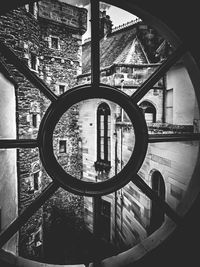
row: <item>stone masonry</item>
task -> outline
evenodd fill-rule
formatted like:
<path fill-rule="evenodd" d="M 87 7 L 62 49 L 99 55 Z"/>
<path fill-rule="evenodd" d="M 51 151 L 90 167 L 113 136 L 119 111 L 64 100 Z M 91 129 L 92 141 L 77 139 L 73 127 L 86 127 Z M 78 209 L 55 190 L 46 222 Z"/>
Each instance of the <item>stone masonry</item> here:
<path fill-rule="evenodd" d="M 79 8 L 54 0 L 45 0 L 38 3 L 31 4 L 8 13 L 0 18 L 0 39 L 4 41 L 29 67 L 38 76 L 50 87 L 55 94 L 59 95 L 76 85 L 75 76 L 80 73 L 81 41 L 81 36 L 86 30 L 86 9 Z M 53 218 L 52 214 L 53 210 L 64 210 L 65 214 L 74 215 L 81 220 L 83 205 L 83 199 L 60 189 L 49 199 L 41 209 L 37 211 L 21 229 L 19 239 L 19 254 L 25 257 L 40 260 L 43 258 L 45 250 L 44 244 L 48 237 L 44 235 L 49 233 Z M 37 136 L 39 125 L 45 111 L 50 103 L 39 90 L 32 85 L 25 77 L 8 62 L 6 62 L 10 67 L 12 75 L 18 86 L 16 99 L 17 103 L 17 134 L 19 139 L 35 139 Z M 51 180 L 44 170 L 40 161 L 38 149 L 20 149 L 17 151 L 18 173 L 19 203 L 19 214 L 36 198 Z M 61 165 L 69 172 L 79 178 L 81 177 L 81 160 L 79 151 L 80 147 L 77 123 L 77 107 L 72 107 L 61 119 L 55 132 L 55 152 Z M 60 141 L 64 141 L 65 150 L 61 150 L 61 145 Z"/>

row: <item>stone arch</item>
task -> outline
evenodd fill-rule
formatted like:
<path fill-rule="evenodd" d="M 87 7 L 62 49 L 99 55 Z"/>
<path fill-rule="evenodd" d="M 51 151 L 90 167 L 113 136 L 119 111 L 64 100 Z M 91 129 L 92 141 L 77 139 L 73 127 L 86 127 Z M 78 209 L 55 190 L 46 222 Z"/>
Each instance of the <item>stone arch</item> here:
<path fill-rule="evenodd" d="M 149 122 L 155 123 L 156 121 L 156 114 L 157 112 L 155 107 L 154 104 L 151 103 L 151 102 L 144 100 L 146 101 L 141 102 L 139 105 L 139 106 L 142 110 L 144 114 L 146 121 Z"/>

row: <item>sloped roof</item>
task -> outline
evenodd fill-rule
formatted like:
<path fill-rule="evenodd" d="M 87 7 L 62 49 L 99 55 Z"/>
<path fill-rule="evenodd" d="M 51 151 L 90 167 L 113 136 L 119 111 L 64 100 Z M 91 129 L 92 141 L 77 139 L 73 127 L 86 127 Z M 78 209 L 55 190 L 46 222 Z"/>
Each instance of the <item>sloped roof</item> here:
<path fill-rule="evenodd" d="M 128 44 L 119 56 L 115 59 L 114 63 L 117 64 L 148 64 L 149 62 L 149 61 L 140 42 L 136 36 L 132 42 L 128 43 Z"/>
<path fill-rule="evenodd" d="M 106 38 L 102 38 L 100 42 L 100 65 L 101 69 L 111 66 L 113 64 L 145 64 L 149 63 L 148 59 L 141 44 L 136 35 L 135 27 L 129 27 L 122 30 L 117 31 L 112 34 Z M 90 67 L 91 69 L 91 42 L 88 42 L 83 45 L 82 60 L 82 72 L 83 74 L 91 72 Z"/>

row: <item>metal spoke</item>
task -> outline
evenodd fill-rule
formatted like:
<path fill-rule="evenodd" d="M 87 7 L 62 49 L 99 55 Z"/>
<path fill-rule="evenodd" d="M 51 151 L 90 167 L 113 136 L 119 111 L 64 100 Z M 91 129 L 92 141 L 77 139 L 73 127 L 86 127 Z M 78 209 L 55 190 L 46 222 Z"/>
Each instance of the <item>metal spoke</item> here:
<path fill-rule="evenodd" d="M 49 99 L 53 102 L 53 101 L 57 100 L 58 97 L 52 92 L 44 82 L 44 81 L 39 78 L 35 73 L 31 71 L 27 65 L 20 59 L 18 57 L 12 49 L 8 47 L 2 42 L 0 40 L 0 50 L 5 57 L 9 60 L 9 62 L 13 64 L 19 72 L 20 72 L 35 86 Z"/>
<path fill-rule="evenodd" d="M 156 205 L 165 212 L 167 216 L 173 220 L 176 224 L 180 224 L 181 222 L 181 218 L 170 206 L 151 189 L 143 180 L 139 175 L 136 175 L 132 180 L 133 183 L 148 197 L 153 201 L 154 201 Z"/>
<path fill-rule="evenodd" d="M 14 139 L 0 139 L 0 149 L 11 148 L 34 148 L 39 146 L 39 144 L 37 140 L 29 139 L 23 139 L 19 140 L 21 139 L 16 140 Z"/>
<path fill-rule="evenodd" d="M 159 81 L 163 76 L 184 54 L 187 50 L 186 49 L 183 45 L 180 45 L 175 52 L 172 53 L 166 61 L 162 64 L 156 70 L 135 92 L 131 95 L 131 99 L 136 103 L 140 101 L 145 95 L 155 84 L 155 83 Z"/>
<path fill-rule="evenodd" d="M 51 182 L 36 199 L 23 211 L 21 215 L 20 215 L 9 225 L 7 229 L 0 233 L 0 248 L 20 229 L 28 220 L 44 203 L 59 187 L 55 182 Z"/>
<path fill-rule="evenodd" d="M 148 140 L 149 143 L 168 142 L 172 142 L 187 141 L 200 141 L 200 133 L 190 133 L 188 134 L 150 134 Z"/>
<path fill-rule="evenodd" d="M 100 77 L 100 47 L 99 40 L 100 42 L 99 32 L 99 1 L 97 0 L 91 0 L 91 80 L 93 87 L 94 90 L 98 90 L 99 89 Z"/>

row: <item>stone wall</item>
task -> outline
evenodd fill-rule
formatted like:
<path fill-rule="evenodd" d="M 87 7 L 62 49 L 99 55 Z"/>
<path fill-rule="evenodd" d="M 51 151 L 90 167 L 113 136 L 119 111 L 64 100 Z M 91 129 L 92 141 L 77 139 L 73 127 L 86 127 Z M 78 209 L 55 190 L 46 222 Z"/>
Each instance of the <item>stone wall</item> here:
<path fill-rule="evenodd" d="M 14 11 L 10 12 L 4 16 L 1 16 L 1 38 L 5 41 L 7 45 L 11 47 L 18 56 L 28 65 L 30 58 L 31 53 L 39 54 L 39 41 L 40 37 L 39 32 L 39 26 L 34 17 L 25 10 L 25 7 Z M 31 105 L 34 101 L 38 104 L 41 100 L 39 92 L 24 76 L 11 65 L 10 66 L 13 76 L 18 86 L 16 93 L 17 103 L 16 111 L 18 124 L 17 127 L 17 136 L 22 139 L 31 138 L 36 138 L 38 128 L 33 128 L 31 113 Z M 17 153 L 18 174 L 19 192 L 19 214 L 30 204 L 39 193 L 39 189 L 36 193 L 30 186 L 33 176 L 31 165 L 34 163 L 39 161 L 37 149 L 19 149 Z M 19 254 L 22 255 L 27 256 L 26 248 L 24 249 L 25 244 L 29 243 L 29 234 L 38 230 L 41 224 L 41 220 L 38 219 L 42 214 L 40 210 L 35 217 L 34 215 L 25 226 L 21 228 L 19 240 Z M 37 112 L 37 113 L 41 113 L 39 106 Z"/>
<path fill-rule="evenodd" d="M 51 21 L 51 23 L 53 22 L 61 24 L 65 27 L 67 26 L 68 29 L 72 29 L 83 34 L 86 30 L 87 29 L 86 16 L 87 12 L 86 9 L 80 8 L 74 7 L 76 6 L 66 5 L 65 3 L 53 0 L 44 0 L 39 3 L 39 14 L 38 14 L 40 18 L 43 18 Z"/>
<path fill-rule="evenodd" d="M 81 36 L 86 28 L 86 11 L 57 1 L 42 1 L 38 4 L 34 3 L 34 10 L 33 15 L 29 10 L 29 6 L 20 8 L 5 15 L 0 17 L 0 38 L 9 46 L 13 48 L 15 52 L 34 73 L 44 80 L 49 87 L 58 95 L 62 93 L 75 85 L 76 83 L 75 77 L 80 70 Z M 83 202 L 81 198 L 59 189 L 53 197 L 40 209 L 29 220 L 20 230 L 19 249 L 19 254 L 25 257 L 40 260 L 45 249 L 42 243 L 45 238 L 44 234 L 50 234 L 49 228 L 55 219 L 51 214 L 54 209 L 62 210 L 69 216 L 73 215 L 81 221 Z M 29 138 L 34 140 L 37 136 L 40 122 L 50 102 L 40 91 L 36 88 L 18 71 L 8 62 L 13 76 L 18 86 L 16 94 L 17 102 L 16 112 L 18 125 L 17 134 L 20 138 L 24 139 Z M 19 212 L 23 211 L 41 192 L 51 180 L 44 170 L 40 161 L 38 149 L 19 149 L 17 153 L 19 192 Z M 77 120 L 77 107 L 73 107 L 62 119 L 57 130 L 54 144 L 56 154 L 59 148 L 59 140 L 65 138 L 67 141 L 67 153 L 59 154 L 59 160 L 67 162 L 66 168 L 69 173 L 81 178 L 81 159 L 79 155 L 79 142 Z M 47 18 L 44 14 L 44 8 L 48 5 L 49 14 L 57 13 L 56 24 L 53 16 Z M 58 16 L 61 16 L 60 9 L 60 5 L 62 8 L 62 21 L 58 20 Z M 63 22 L 65 17 L 70 17 L 70 21 Z"/>

